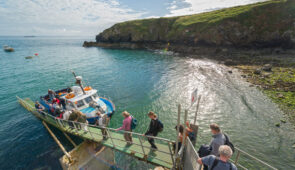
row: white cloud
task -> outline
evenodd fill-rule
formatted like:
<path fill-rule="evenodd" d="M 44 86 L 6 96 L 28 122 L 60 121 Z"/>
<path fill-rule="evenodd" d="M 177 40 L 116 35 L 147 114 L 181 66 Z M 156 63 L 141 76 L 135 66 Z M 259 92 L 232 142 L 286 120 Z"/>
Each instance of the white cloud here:
<path fill-rule="evenodd" d="M 171 2 L 169 7 L 167 9 L 171 12 L 165 16 L 172 16 L 187 15 L 204 12 L 210 11 L 227 7 L 231 7 L 235 6 L 242 5 L 259 2 L 266 1 L 264 0 L 175 0 Z M 188 4 L 184 6 L 183 4 Z"/>
<path fill-rule="evenodd" d="M 123 21 L 141 18 L 144 13 L 134 11 L 131 9 L 118 7 L 120 3 L 116 0 L 103 1 L 89 0 L 79 0 L 81 1 L 73 0 L 7 0 L 1 3 L 1 0 L 0 1 L 0 34 L 3 35 L 2 31 L 17 35 L 27 34 L 44 35 L 55 35 L 58 33 L 62 35 L 71 35 L 74 33 L 85 35 L 94 35 L 115 23 Z M 22 30 L 18 28 L 22 26 Z M 35 29 L 35 32 L 30 32 Z"/>

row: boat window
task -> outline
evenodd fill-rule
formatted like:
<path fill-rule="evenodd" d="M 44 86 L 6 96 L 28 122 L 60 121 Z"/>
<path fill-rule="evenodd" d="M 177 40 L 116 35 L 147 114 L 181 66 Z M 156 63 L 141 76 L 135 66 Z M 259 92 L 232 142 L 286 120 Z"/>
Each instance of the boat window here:
<path fill-rule="evenodd" d="M 75 108 L 73 104 L 73 103 L 70 102 L 68 103 L 70 107 Z"/>
<path fill-rule="evenodd" d="M 77 107 L 81 107 L 85 105 L 84 104 L 83 100 L 80 100 L 76 102 Z"/>
<path fill-rule="evenodd" d="M 93 101 L 90 95 L 89 97 L 85 98 L 86 103 L 91 103 L 89 102 Z"/>
<path fill-rule="evenodd" d="M 98 98 L 98 96 L 99 95 L 95 94 L 93 95 L 94 99 Z"/>

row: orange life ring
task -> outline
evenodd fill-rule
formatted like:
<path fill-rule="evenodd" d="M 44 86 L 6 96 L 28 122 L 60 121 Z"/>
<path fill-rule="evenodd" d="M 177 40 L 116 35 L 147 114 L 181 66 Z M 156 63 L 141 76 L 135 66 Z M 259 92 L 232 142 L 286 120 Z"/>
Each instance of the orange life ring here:
<path fill-rule="evenodd" d="M 65 97 L 68 99 L 70 99 L 76 96 L 75 95 L 74 93 L 68 93 Z"/>
<path fill-rule="evenodd" d="M 92 89 L 91 86 L 88 86 L 83 89 L 86 91 L 88 91 Z"/>

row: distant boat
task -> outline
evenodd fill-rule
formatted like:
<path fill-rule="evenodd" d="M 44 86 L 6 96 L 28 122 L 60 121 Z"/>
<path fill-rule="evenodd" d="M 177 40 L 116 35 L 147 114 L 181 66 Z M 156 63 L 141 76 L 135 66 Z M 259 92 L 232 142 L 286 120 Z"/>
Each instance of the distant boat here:
<path fill-rule="evenodd" d="M 15 50 L 13 48 L 6 45 L 4 46 L 3 47 L 4 51 L 7 52 L 13 52 Z"/>
<path fill-rule="evenodd" d="M 25 59 L 32 59 L 34 57 L 32 56 L 26 56 Z"/>

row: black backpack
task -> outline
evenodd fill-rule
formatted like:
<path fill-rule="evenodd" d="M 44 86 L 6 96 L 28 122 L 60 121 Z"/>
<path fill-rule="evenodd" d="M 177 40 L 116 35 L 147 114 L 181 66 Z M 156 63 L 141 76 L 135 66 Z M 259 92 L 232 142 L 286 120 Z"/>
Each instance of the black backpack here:
<path fill-rule="evenodd" d="M 158 132 L 162 132 L 164 128 L 164 126 L 162 122 L 158 119 Z"/>
<path fill-rule="evenodd" d="M 216 157 L 211 168 L 209 169 L 212 170 L 217 166 L 217 165 L 220 160 L 217 158 Z M 230 162 L 230 170 L 232 170 L 232 164 Z"/>
<path fill-rule="evenodd" d="M 222 134 L 225 136 L 226 140 L 225 141 L 225 145 L 227 145 L 231 148 L 233 153 L 235 152 L 235 149 L 233 143 L 231 142 L 226 134 Z"/>
<path fill-rule="evenodd" d="M 204 157 L 210 155 L 211 151 L 212 151 L 212 147 L 208 145 L 201 145 L 201 146 L 198 151 L 199 157 Z"/>

